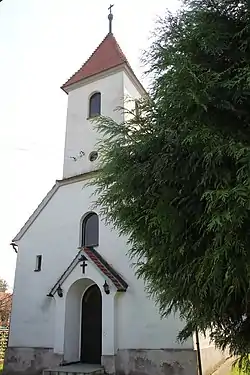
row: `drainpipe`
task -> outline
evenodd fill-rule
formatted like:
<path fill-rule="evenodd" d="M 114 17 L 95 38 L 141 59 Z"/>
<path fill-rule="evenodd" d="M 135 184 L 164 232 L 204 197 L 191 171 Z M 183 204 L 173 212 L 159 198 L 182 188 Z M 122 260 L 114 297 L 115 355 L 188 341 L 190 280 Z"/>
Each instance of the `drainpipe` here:
<path fill-rule="evenodd" d="M 198 365 L 199 375 L 202 375 L 202 369 L 201 354 L 200 349 L 199 336 L 197 328 L 195 331 L 196 340 L 197 354 L 197 361 Z"/>
<path fill-rule="evenodd" d="M 13 242 L 10 243 L 10 244 L 14 250 L 16 254 L 18 252 L 17 248 L 17 244 L 16 244 Z"/>

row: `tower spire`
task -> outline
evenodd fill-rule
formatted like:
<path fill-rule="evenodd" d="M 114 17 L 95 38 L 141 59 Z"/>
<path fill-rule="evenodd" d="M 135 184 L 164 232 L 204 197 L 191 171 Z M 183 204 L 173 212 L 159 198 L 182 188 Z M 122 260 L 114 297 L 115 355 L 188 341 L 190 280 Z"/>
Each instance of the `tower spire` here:
<path fill-rule="evenodd" d="M 109 33 L 112 34 L 112 23 L 113 19 L 112 8 L 114 5 L 115 4 L 110 4 L 109 9 L 108 7 L 109 11 L 108 19 L 109 21 Z"/>

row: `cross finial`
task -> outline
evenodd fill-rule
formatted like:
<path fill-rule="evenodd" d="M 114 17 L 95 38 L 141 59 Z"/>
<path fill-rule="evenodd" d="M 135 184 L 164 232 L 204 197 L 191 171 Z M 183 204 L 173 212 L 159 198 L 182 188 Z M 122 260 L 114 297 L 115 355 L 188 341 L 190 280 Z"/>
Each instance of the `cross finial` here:
<path fill-rule="evenodd" d="M 114 5 L 115 4 L 110 4 L 109 9 L 108 7 L 109 11 L 108 19 L 109 21 L 109 33 L 112 33 L 112 23 L 113 19 L 112 8 Z"/>

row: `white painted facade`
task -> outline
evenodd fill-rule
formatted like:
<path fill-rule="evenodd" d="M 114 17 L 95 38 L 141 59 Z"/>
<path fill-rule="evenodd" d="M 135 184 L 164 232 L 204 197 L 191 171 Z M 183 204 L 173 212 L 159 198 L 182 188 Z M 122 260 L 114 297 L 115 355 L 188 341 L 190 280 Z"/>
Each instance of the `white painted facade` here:
<path fill-rule="evenodd" d="M 98 159 L 94 162 L 90 162 L 88 157 L 90 153 L 96 149 L 96 145 L 100 139 L 100 135 L 93 129 L 94 125 L 89 116 L 89 99 L 92 94 L 96 92 L 101 92 L 101 113 L 105 116 L 110 117 L 118 123 L 124 122 L 124 113 L 117 108 L 130 108 L 135 104 L 127 98 L 139 98 L 143 93 L 141 88 L 136 86 L 130 79 L 127 72 L 122 68 L 114 69 L 107 74 L 101 74 L 93 79 L 88 80 L 81 85 L 68 92 L 68 105 L 65 144 L 63 178 L 66 178 L 85 173 L 98 169 Z"/>
<path fill-rule="evenodd" d="M 79 250 L 79 236 L 81 217 L 87 212 L 91 210 L 91 195 L 94 187 L 84 187 L 85 180 L 61 186 L 57 191 L 27 231 L 19 242 L 19 247 L 15 280 L 9 345 L 15 347 L 53 347 L 56 353 L 64 353 L 67 343 L 63 335 L 66 303 L 68 292 L 78 280 L 83 280 L 81 269 L 78 265 L 62 286 L 64 297 L 60 299 L 56 294 L 54 298 L 47 297 L 48 292 L 68 266 Z M 115 269 L 127 282 L 129 286 L 125 293 L 119 293 L 115 298 L 116 292 L 115 287 L 112 287 L 112 293 L 108 295 L 103 294 L 103 284 L 106 278 L 91 265 L 87 266 L 84 278 L 91 279 L 99 286 L 103 296 L 103 302 L 112 304 L 114 311 L 114 321 L 110 318 L 110 314 L 103 314 L 103 354 L 110 354 L 116 350 L 130 348 L 136 349 L 149 348 L 153 349 L 164 348 L 180 348 L 180 344 L 175 341 L 180 325 L 179 320 L 174 316 L 161 320 L 157 308 L 151 300 L 146 297 L 143 282 L 135 277 L 134 271 L 126 255 L 127 248 L 126 239 L 119 236 L 100 220 L 100 244 L 97 250 Z M 43 255 L 42 272 L 34 272 L 36 259 L 36 255 Z M 192 348 L 192 341 L 187 341 L 185 347 Z M 72 320 L 74 324 L 79 325 L 79 318 Z"/>
<path fill-rule="evenodd" d="M 138 98 L 144 93 L 142 88 L 129 69 L 123 66 L 82 81 L 68 90 L 68 104 L 63 175 L 63 180 L 58 182 L 14 239 L 18 246 L 9 342 L 9 351 L 17 354 L 25 362 L 22 357 L 24 348 L 28 350 L 49 350 L 49 356 L 58 355 L 65 363 L 80 361 L 82 298 L 89 285 L 95 284 L 99 287 L 102 297 L 102 358 L 113 358 L 112 366 L 104 366 L 107 372 L 114 373 L 114 362 L 119 353 L 123 353 L 120 360 L 125 356 L 127 362 L 131 361 L 132 355 L 135 363 L 143 350 L 143 362 L 154 357 L 159 369 L 167 361 L 177 358 L 182 367 L 187 366 L 186 374 L 193 374 L 196 367 L 196 361 L 193 350 L 192 338 L 181 345 L 176 341 L 177 334 L 183 325 L 177 315 L 162 319 L 154 302 L 145 293 L 143 281 L 136 278 L 134 270 L 126 254 L 128 249 L 125 238 L 120 236 L 99 217 L 99 245 L 96 249 L 100 254 L 128 284 L 127 292 L 118 292 L 114 284 L 88 259 L 84 275 L 79 263 L 62 283 L 63 297 L 59 297 L 56 292 L 51 298 L 48 293 L 73 260 L 78 252 L 82 217 L 88 212 L 92 211 L 92 195 L 94 188 L 85 186 L 93 171 L 98 169 L 98 159 L 92 163 L 89 159 L 89 153 L 96 150 L 96 143 L 100 137 L 88 116 L 89 97 L 95 92 L 101 92 L 101 113 L 121 123 L 124 119 L 122 112 L 116 111 L 117 107 L 124 106 L 127 97 Z M 35 273 L 36 255 L 42 255 L 42 270 Z M 109 285 L 111 294 L 105 294 L 103 286 L 105 280 Z M 120 363 L 122 371 L 127 374 L 132 374 L 133 370 L 125 370 L 126 363 Z M 150 374 L 151 369 L 141 373 Z M 171 354 L 176 349 L 177 353 Z"/>

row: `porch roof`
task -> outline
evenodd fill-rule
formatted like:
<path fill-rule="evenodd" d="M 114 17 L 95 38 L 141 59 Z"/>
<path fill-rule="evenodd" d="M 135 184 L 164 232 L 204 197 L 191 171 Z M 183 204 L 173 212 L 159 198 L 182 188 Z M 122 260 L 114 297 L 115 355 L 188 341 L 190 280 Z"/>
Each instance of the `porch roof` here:
<path fill-rule="evenodd" d="M 114 269 L 93 247 L 87 248 L 81 247 L 75 257 L 53 286 L 46 296 L 53 297 L 57 290 L 59 286 L 61 286 L 73 270 L 80 262 L 85 260 L 88 261 L 97 267 L 101 273 L 109 279 L 113 283 L 117 290 L 121 292 L 125 292 L 128 286 L 126 282 Z"/>

